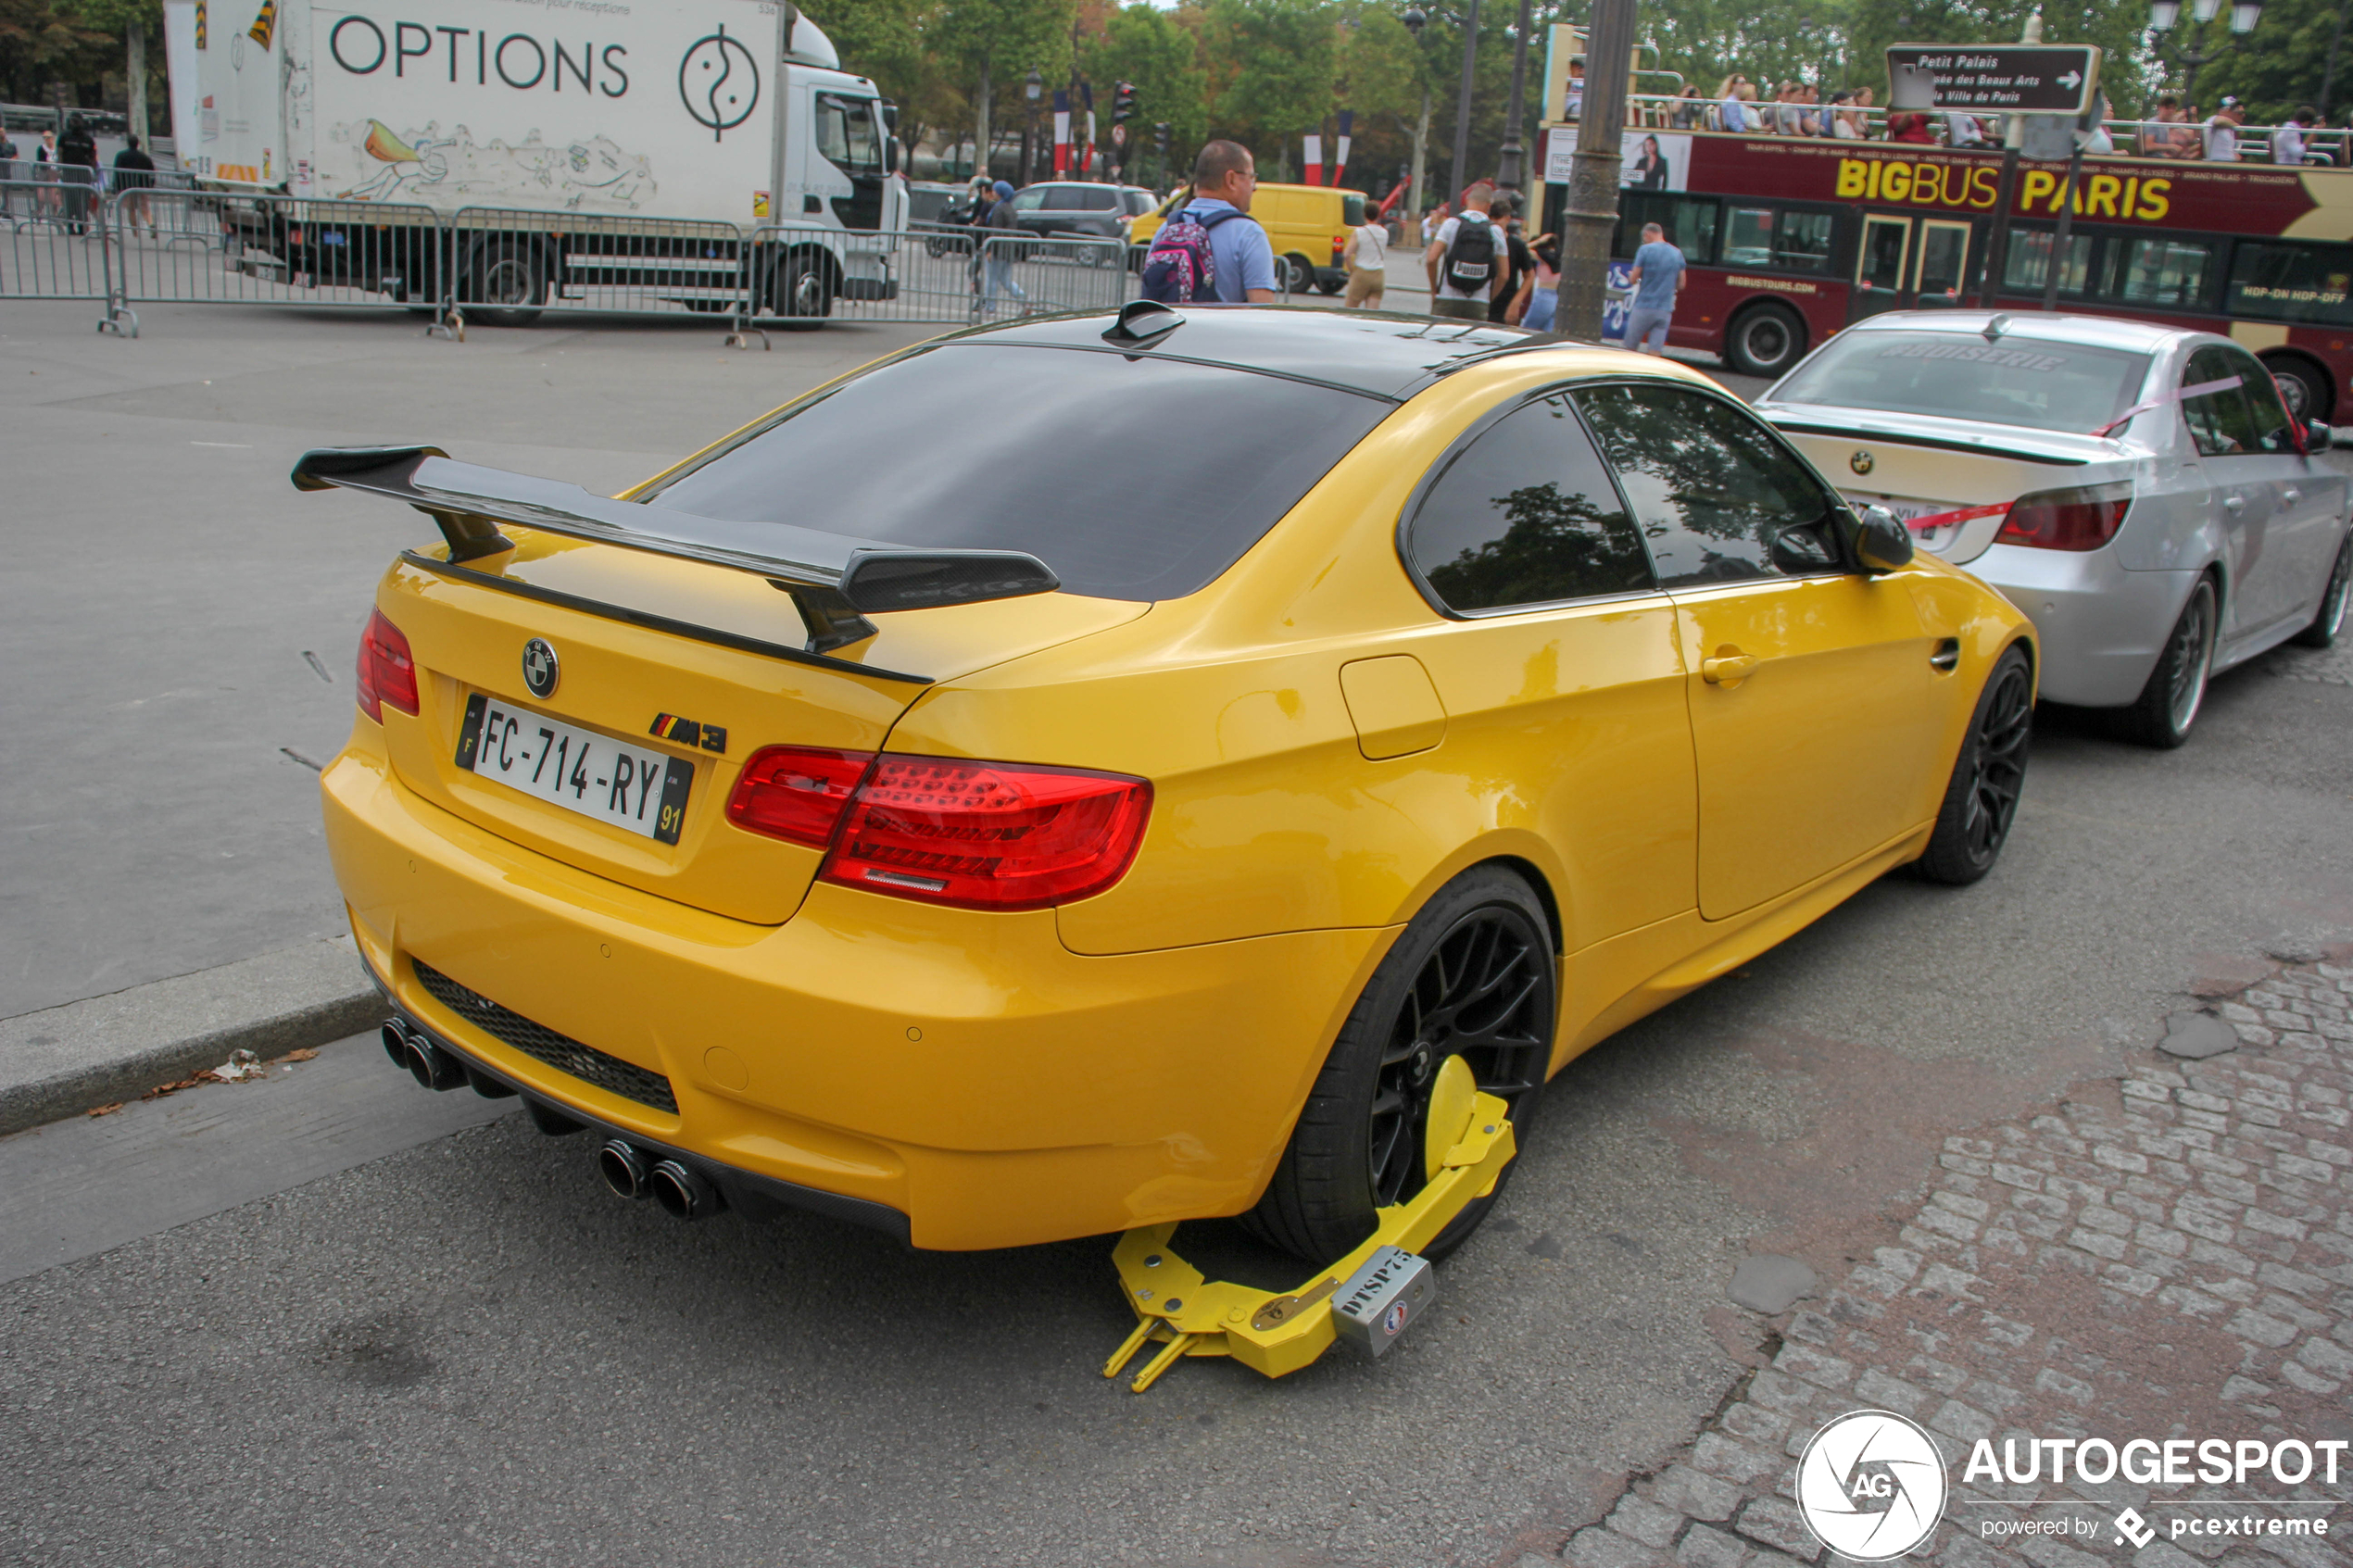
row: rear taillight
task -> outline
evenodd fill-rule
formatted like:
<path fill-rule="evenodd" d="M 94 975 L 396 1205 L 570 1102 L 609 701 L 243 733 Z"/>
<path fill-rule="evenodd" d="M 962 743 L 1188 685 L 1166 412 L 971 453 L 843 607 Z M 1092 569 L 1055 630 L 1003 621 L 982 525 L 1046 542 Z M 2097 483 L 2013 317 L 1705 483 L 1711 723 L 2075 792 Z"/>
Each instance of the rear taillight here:
<path fill-rule="evenodd" d="M 2056 550 L 2082 552 L 2101 547 L 2116 534 L 2129 507 L 2133 492 L 2127 483 L 2050 490 L 2023 496 L 2012 504 L 1994 543 Z"/>
<path fill-rule="evenodd" d="M 357 670 L 358 706 L 368 717 L 381 722 L 384 704 L 412 716 L 420 713 L 418 688 L 410 646 L 405 635 L 378 610 L 372 611 L 360 641 Z"/>
<path fill-rule="evenodd" d="M 859 783 L 874 762 L 874 754 L 794 746 L 774 746 L 757 751 L 747 762 L 727 806 L 728 819 L 749 831 L 820 848 L 827 847 Z"/>
<path fill-rule="evenodd" d="M 1145 781 L 1107 773 L 954 759 L 884 755 L 856 792 L 837 842 L 819 875 L 832 883 L 957 907 L 1007 910 L 1042 908 L 1087 897 L 1114 884 L 1132 862 L 1149 816 L 1151 788 Z"/>

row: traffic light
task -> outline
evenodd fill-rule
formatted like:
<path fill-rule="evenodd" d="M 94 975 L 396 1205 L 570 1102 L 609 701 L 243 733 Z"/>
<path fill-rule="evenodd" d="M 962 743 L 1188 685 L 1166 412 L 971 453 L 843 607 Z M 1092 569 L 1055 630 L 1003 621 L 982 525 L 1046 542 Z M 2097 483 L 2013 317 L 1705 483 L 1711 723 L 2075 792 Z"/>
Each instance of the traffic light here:
<path fill-rule="evenodd" d="M 1136 90 L 1131 82 L 1121 81 L 1115 84 L 1113 119 L 1115 124 L 1124 122 L 1135 117 L 1138 107 Z"/>
<path fill-rule="evenodd" d="M 1155 141 L 1158 151 L 1164 157 L 1169 150 L 1171 138 L 1171 126 L 1166 122 L 1157 122 L 1154 127 Z"/>

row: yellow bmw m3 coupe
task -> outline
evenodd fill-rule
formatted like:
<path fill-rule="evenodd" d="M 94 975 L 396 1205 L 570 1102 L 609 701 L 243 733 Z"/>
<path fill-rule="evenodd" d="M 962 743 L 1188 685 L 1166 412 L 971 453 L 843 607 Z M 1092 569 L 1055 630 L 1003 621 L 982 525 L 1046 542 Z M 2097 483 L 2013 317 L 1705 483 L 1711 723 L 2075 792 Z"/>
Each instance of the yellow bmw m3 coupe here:
<path fill-rule="evenodd" d="M 926 342 L 802 396 L 616 500 L 411 446 L 311 452 L 295 483 L 379 493 L 428 513 L 441 538 L 403 553 L 382 579 L 362 643 L 354 737 L 322 776 L 328 842 L 360 951 L 391 1006 L 385 1048 L 427 1085 L 523 1096 L 543 1130 L 593 1130 L 606 1180 L 686 1217 L 787 1204 L 880 1227 L 923 1248 L 992 1248 L 1226 1215 L 1320 1265 L 1347 1252 L 1426 1181 L 1423 1125 L 1441 1068 L 1458 1057 L 1523 1128 L 1545 1078 L 1610 1032 L 1736 966 L 1894 867 L 1960 884 L 1994 864 L 2021 788 L 2036 673 L 2030 624 L 1992 590 L 1925 554 L 1884 514 L 1856 514 L 1785 441 L 1702 375 L 1660 359 L 1426 318 L 1135 304 L 1113 313 L 1033 320 Z M 1492 1195 L 1430 1249 L 1458 1245 Z"/>

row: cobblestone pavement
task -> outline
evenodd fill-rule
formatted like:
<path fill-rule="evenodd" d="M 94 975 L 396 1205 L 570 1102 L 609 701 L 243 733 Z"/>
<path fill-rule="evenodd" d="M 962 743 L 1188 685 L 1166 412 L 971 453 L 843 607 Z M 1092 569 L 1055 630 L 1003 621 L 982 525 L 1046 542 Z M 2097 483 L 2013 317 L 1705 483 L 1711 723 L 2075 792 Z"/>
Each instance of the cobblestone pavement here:
<path fill-rule="evenodd" d="M 2339 685 L 2353 685 L 2353 635 L 2347 635 L 2328 650 L 2317 650 L 2286 646 L 2262 656 L 2248 668 L 2277 677 Z"/>
<path fill-rule="evenodd" d="M 2323 1506 L 2353 1495 L 2353 1463 L 2339 1469 L 2339 1486 L 2282 1486 L 2259 1473 L 2245 1486 L 2153 1488 L 2128 1485 L 1967 1485 L 1963 1469 L 1979 1439 L 2006 1440 L 2042 1437 L 2353 1439 L 2353 1141 L 2347 1097 L 2353 1092 L 2353 947 L 2274 955 L 2301 960 L 2207 1006 L 2213 1057 L 2191 1061 L 2139 1048 L 2121 1081 L 2090 1081 L 2040 1113 L 1945 1141 L 1927 1195 L 1893 1238 L 1818 1298 L 1770 1320 L 1756 1365 L 1686 1452 L 1626 1489 L 1602 1517 L 1568 1537 L 1563 1556 L 1577 1568 L 1776 1568 L 1833 1562 L 1805 1526 L 1793 1499 L 1797 1457 L 1823 1423 L 1855 1409 L 1888 1409 L 1922 1424 L 1936 1436 L 1953 1487 L 1944 1521 L 1915 1556 L 1954 1568 L 2093 1568 L 2097 1560 L 2130 1560 L 2147 1568 L 2315 1568 L 2353 1560 L 2353 1509 Z M 2177 1519 L 2326 1517 L 2329 1537 L 2174 1536 Z M 2115 1523 L 2128 1506 L 2158 1532 L 2137 1550 Z M 2019 1536 L 2019 1524 L 2063 1519 L 2067 1534 Z M 2176 1039 L 2195 1037 L 2194 1020 L 2176 1016 Z"/>

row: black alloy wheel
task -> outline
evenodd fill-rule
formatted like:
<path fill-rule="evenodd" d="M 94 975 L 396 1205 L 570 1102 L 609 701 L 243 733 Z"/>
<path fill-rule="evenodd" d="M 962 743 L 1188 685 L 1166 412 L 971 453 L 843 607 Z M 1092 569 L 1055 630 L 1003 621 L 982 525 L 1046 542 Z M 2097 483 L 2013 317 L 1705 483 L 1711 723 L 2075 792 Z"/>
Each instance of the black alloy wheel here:
<path fill-rule="evenodd" d="M 1377 1210 L 1407 1201 L 1426 1185 L 1425 1148 L 1433 1089 L 1448 1058 L 1462 1057 L 1480 1090 L 1506 1101 L 1521 1145 L 1550 1062 L 1557 1020 L 1556 956 L 1545 910 L 1525 879 L 1499 866 L 1475 867 L 1440 891 L 1399 936 L 1339 1034 L 1265 1197 L 1244 1223 L 1263 1238 L 1316 1264 L 1329 1263 L 1353 1248 L 1374 1229 Z M 1500 1196 L 1516 1158 L 1493 1193 L 1472 1203 L 1423 1252 L 1441 1258 L 1469 1237 Z"/>
<path fill-rule="evenodd" d="M 2332 647 L 2342 631 L 2347 616 L 2348 590 L 2353 588 L 2353 534 L 2349 534 L 2338 550 L 2313 621 L 2290 639 L 2298 646 L 2315 648 Z"/>
<path fill-rule="evenodd" d="M 2032 734 L 2033 708 L 2030 664 L 2023 649 L 2014 646 L 2004 653 L 1982 692 L 1928 846 L 1914 870 L 1925 880 L 1949 885 L 1964 885 L 1983 877 L 1995 863 L 2014 824 L 2022 790 Z"/>
<path fill-rule="evenodd" d="M 1736 373 L 1771 379 L 1782 375 L 1802 357 L 1806 343 L 1804 322 L 1789 307 L 1771 302 L 1749 307 L 1733 320 L 1727 334 L 1725 358 Z"/>

